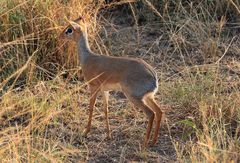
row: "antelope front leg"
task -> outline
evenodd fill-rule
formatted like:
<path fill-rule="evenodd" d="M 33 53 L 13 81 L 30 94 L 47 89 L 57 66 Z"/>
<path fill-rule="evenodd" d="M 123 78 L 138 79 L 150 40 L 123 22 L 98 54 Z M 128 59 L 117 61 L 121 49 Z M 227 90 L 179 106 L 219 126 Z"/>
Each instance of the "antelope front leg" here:
<path fill-rule="evenodd" d="M 90 132 L 91 126 L 92 117 L 93 113 L 93 110 L 97 96 L 97 93 L 99 93 L 95 91 L 91 91 L 90 103 L 89 108 L 89 114 L 88 123 L 86 129 L 84 133 L 84 136 L 88 136 L 86 135 Z"/>
<path fill-rule="evenodd" d="M 110 139 L 111 137 L 110 128 L 108 116 L 108 106 L 109 92 L 108 91 L 104 91 L 103 93 L 102 91 L 103 97 L 103 99 L 104 111 L 106 123 L 107 133 L 107 138 Z"/>

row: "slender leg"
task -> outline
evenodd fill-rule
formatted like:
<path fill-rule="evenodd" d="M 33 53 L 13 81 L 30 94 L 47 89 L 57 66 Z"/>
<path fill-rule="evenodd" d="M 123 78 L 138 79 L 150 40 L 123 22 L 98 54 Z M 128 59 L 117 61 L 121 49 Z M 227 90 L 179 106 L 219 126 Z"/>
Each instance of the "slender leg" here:
<path fill-rule="evenodd" d="M 93 91 L 92 89 L 91 94 L 90 101 L 89 110 L 89 114 L 88 123 L 86 129 L 84 133 L 84 136 L 88 136 L 87 135 L 90 131 L 92 118 L 93 112 L 93 110 L 97 96 L 98 92 L 99 91 L 95 90 Z"/>
<path fill-rule="evenodd" d="M 156 118 L 156 126 L 154 132 L 153 140 L 153 144 L 156 144 L 158 139 L 158 135 L 161 121 L 163 112 L 161 110 L 159 106 L 153 98 L 154 97 L 147 97 L 146 100 L 147 105 L 155 112 Z"/>
<path fill-rule="evenodd" d="M 111 137 L 110 128 L 108 116 L 108 106 L 109 92 L 108 91 L 104 91 L 103 93 L 102 91 L 103 97 L 103 99 L 104 111 L 106 123 L 107 133 L 107 138 L 110 139 Z"/>
<path fill-rule="evenodd" d="M 129 97 L 128 95 L 129 100 L 135 105 L 143 110 L 147 116 L 149 120 L 148 122 L 147 129 L 144 140 L 143 147 L 144 148 L 146 148 L 148 144 L 150 136 L 150 134 L 151 132 L 154 119 L 154 112 L 146 105 L 144 103 L 142 100 L 142 99 L 137 98 L 133 97 Z"/>
<path fill-rule="evenodd" d="M 147 147 L 150 137 L 150 134 L 151 132 L 154 119 L 154 113 L 149 110 L 145 110 L 145 112 L 147 115 L 149 119 L 148 124 L 147 130 L 146 133 L 144 140 L 143 147 Z"/>

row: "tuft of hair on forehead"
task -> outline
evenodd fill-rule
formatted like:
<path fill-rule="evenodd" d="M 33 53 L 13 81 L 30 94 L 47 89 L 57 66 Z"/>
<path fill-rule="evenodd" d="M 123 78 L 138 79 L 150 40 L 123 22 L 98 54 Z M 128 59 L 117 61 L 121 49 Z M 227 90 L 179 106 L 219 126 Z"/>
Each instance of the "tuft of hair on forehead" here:
<path fill-rule="evenodd" d="M 73 21 L 68 21 L 70 25 L 67 27 L 68 28 L 70 26 L 74 29 L 76 30 L 76 29 L 80 28 L 78 23 L 77 23 Z"/>
<path fill-rule="evenodd" d="M 74 30 L 81 29 L 82 31 L 86 31 L 86 25 L 82 17 L 80 15 L 77 19 L 73 20 L 67 20 L 69 24 L 69 25 L 66 29 L 70 27 L 72 27 Z"/>

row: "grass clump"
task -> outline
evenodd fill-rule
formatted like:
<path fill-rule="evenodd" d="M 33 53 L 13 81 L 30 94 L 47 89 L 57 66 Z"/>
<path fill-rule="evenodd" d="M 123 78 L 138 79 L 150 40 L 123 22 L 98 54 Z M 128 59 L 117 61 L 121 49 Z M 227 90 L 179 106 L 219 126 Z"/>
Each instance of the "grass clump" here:
<path fill-rule="evenodd" d="M 5 162 L 14 161 L 22 162 L 20 161 L 28 162 L 43 161 L 64 162 L 64 160 L 71 160 L 72 157 L 82 158 L 86 153 L 86 149 L 81 141 L 82 138 L 81 133 L 76 130 L 82 130 L 82 128 L 76 126 L 76 122 L 81 122 L 81 115 L 83 112 L 77 115 L 71 114 L 71 112 L 79 113 L 77 101 L 73 101 L 69 99 L 74 97 L 75 92 L 81 89 L 81 87 L 73 87 L 69 89 L 63 89 L 64 85 L 56 81 L 54 82 L 43 82 L 39 83 L 33 88 L 27 88 L 23 91 L 17 92 L 10 92 L 2 96 L 1 101 L 1 133 L 1 161 Z M 80 150 L 73 146 L 73 145 L 77 140 Z M 62 85 L 62 87 L 58 87 L 57 85 Z"/>
<path fill-rule="evenodd" d="M 177 156 L 181 161 L 202 162 L 212 162 L 216 161 L 225 162 L 239 162 L 239 142 L 238 144 L 240 134 L 239 129 L 239 110 L 238 106 L 239 102 L 238 93 L 238 88 L 234 87 L 228 87 L 230 83 L 237 81 L 226 81 L 226 78 L 218 71 L 213 71 L 211 67 L 209 72 L 205 74 L 200 73 L 188 76 L 179 78 L 170 82 L 164 83 L 162 87 L 164 93 L 165 101 L 175 107 L 172 111 L 171 115 L 174 117 L 170 118 L 171 124 L 170 128 L 175 148 L 177 152 Z"/>

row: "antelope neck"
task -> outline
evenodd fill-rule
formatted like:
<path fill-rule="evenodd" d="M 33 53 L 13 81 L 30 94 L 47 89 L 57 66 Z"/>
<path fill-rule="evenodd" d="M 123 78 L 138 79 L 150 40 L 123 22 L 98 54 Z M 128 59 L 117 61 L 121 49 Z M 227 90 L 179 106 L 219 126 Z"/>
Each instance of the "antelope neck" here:
<path fill-rule="evenodd" d="M 88 42 L 87 34 L 83 32 L 79 39 L 77 43 L 78 51 L 79 58 L 80 60 L 80 64 L 83 65 L 88 57 L 91 55 L 91 52 Z"/>

